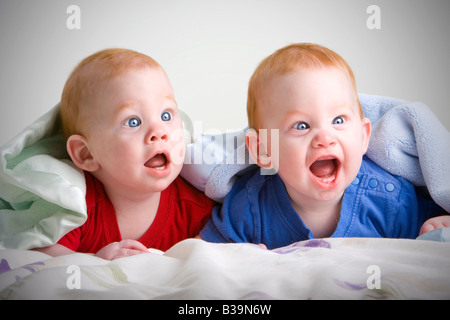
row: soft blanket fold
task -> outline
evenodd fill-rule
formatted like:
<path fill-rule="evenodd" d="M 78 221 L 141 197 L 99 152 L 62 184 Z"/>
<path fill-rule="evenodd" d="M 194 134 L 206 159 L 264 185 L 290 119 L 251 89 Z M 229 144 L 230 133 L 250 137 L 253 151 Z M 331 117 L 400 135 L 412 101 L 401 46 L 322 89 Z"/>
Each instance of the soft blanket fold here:
<path fill-rule="evenodd" d="M 25 249 L 44 246 L 53 244 L 63 235 L 72 229 L 82 224 L 86 220 L 85 185 L 84 177 L 81 171 L 77 169 L 69 159 L 66 151 L 63 137 L 60 131 L 59 116 L 59 104 L 22 131 L 19 135 L 0 149 L 0 248 L 8 248 Z"/>
<path fill-rule="evenodd" d="M 434 200 L 438 204 L 448 212 L 450 212 L 450 170 L 448 166 L 450 159 L 450 133 L 426 105 L 418 102 L 409 102 L 381 97 L 361 95 L 360 100 L 366 114 L 373 122 L 372 134 L 367 155 L 381 167 L 392 174 L 401 176 L 416 186 L 425 186 Z"/>
<path fill-rule="evenodd" d="M 330 238 L 321 240 L 316 239 L 299 242 L 290 246 L 270 251 L 251 244 L 216 244 L 194 239 L 184 240 L 165 252 L 152 252 L 111 261 L 107 261 L 91 255 L 79 253 L 53 258 L 39 252 L 9 249 L 0 252 L 0 299 L 213 299 L 269 300 L 274 299 L 450 299 L 450 246 L 446 243 L 428 241 L 396 239 L 344 238 Z"/>

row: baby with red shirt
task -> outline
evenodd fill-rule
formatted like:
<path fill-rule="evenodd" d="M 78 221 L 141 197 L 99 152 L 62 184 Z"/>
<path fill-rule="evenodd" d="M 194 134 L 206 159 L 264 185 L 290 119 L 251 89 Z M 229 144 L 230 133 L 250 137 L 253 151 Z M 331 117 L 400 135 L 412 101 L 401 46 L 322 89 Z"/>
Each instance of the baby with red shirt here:
<path fill-rule="evenodd" d="M 91 253 L 108 260 L 145 252 L 150 248 L 166 250 L 179 241 L 196 236 L 209 218 L 214 202 L 178 176 L 183 164 L 185 148 L 182 122 L 170 83 L 162 67 L 149 56 L 128 49 L 106 49 L 85 58 L 74 70 L 66 82 L 61 99 L 61 116 L 62 126 L 67 142 L 67 150 L 74 164 L 85 172 L 86 188 L 87 222 L 68 233 L 54 245 L 37 250 L 56 256 L 77 252 Z"/>

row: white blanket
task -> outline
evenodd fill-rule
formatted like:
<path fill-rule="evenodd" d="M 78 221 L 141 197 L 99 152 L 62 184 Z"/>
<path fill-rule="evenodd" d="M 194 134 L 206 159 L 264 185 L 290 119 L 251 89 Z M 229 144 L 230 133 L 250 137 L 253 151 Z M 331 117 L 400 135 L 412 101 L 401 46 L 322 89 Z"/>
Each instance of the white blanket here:
<path fill-rule="evenodd" d="M 248 244 L 214 244 L 192 239 L 180 242 L 165 253 L 154 251 L 148 253 L 116 260 L 110 262 L 85 254 L 80 253 L 54 258 L 38 252 L 21 250 L 0 250 L 0 298 L 5 299 L 450 299 L 450 243 L 430 241 L 389 239 L 332 238 L 321 240 L 309 240 L 286 247 L 270 251 Z"/>

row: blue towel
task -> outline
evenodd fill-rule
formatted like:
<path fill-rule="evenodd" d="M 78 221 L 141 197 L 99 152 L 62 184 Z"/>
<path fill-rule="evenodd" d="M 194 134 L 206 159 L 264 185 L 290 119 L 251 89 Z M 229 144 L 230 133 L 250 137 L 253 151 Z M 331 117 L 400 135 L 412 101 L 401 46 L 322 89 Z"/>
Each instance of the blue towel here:
<path fill-rule="evenodd" d="M 207 196 L 216 201 L 221 202 L 229 191 L 236 180 L 247 170 L 251 168 L 254 163 L 249 156 L 245 143 L 245 137 L 247 129 L 243 129 L 218 135 L 214 135 L 202 134 L 197 137 L 192 144 L 187 145 L 186 150 L 185 162 L 180 175 L 188 181 L 199 190 L 204 191 Z"/>
<path fill-rule="evenodd" d="M 366 95 L 360 95 L 360 100 L 366 115 L 372 122 L 372 134 L 367 154 L 370 159 L 392 174 L 401 176 L 416 186 L 425 186 L 433 199 L 438 204 L 448 212 L 450 212 L 450 168 L 448 164 L 450 159 L 450 133 L 427 106 L 418 102 L 410 102 L 383 97 Z"/>
<path fill-rule="evenodd" d="M 425 240 L 443 242 L 450 242 L 450 227 L 446 227 L 446 228 L 435 229 L 421 235 L 416 239 L 420 240 Z"/>
<path fill-rule="evenodd" d="M 418 102 L 410 102 L 394 98 L 371 95 L 361 94 L 359 96 L 364 113 L 372 121 L 372 134 L 367 154 L 370 159 L 392 174 L 404 177 L 416 186 L 426 187 L 434 201 L 450 213 L 450 171 L 448 163 L 450 159 L 450 136 L 449 132 L 426 105 Z M 220 202 L 230 190 L 233 184 L 240 175 L 254 165 L 248 157 L 248 152 L 245 147 L 245 129 L 217 136 L 203 135 L 198 136 L 193 144 L 188 145 L 187 151 L 188 162 L 193 164 L 184 165 L 181 175 L 211 198 Z M 213 154 L 214 161 L 210 161 L 199 164 L 195 164 L 192 159 L 193 154 L 205 154 L 209 155 Z"/>

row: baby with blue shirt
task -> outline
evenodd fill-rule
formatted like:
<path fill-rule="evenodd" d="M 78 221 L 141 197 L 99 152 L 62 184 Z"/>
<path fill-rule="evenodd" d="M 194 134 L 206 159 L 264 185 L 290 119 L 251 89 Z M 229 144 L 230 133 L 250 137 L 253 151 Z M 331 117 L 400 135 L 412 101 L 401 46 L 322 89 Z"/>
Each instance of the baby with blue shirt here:
<path fill-rule="evenodd" d="M 334 237 L 370 237 L 415 238 L 420 234 L 436 228 L 450 226 L 450 216 L 431 200 L 424 199 L 408 181 L 383 170 L 364 155 L 368 147 L 371 131 L 370 119 L 364 117 L 357 93 L 353 72 L 345 61 L 333 51 L 319 45 L 302 43 L 288 46 L 277 51 L 261 62 L 249 82 L 247 110 L 250 130 L 246 137 L 246 144 L 252 158 L 260 167 L 249 172 L 235 183 L 221 207 L 214 208 L 211 219 L 199 235 L 205 240 L 213 242 L 247 242 L 266 245 L 270 249 L 313 238 Z M 276 174 L 267 174 L 267 169 L 273 170 Z"/>

